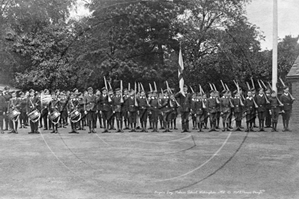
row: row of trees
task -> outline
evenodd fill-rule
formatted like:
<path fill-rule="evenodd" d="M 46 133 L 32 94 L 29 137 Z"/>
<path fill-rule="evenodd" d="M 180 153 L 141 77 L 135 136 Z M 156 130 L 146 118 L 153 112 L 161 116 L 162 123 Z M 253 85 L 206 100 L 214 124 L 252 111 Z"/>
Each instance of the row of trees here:
<path fill-rule="evenodd" d="M 50 88 L 56 88 L 67 89 L 75 87 L 83 89 L 89 86 L 98 87 L 103 86 L 103 75 L 111 80 L 113 86 L 118 86 L 120 79 L 125 83 L 141 82 L 147 85 L 155 80 L 160 88 L 167 79 L 171 86 L 177 88 L 177 82 L 178 54 L 180 45 L 183 53 L 185 69 L 183 75 L 186 83 L 192 86 L 203 85 L 204 89 L 209 89 L 207 82 L 215 83 L 220 90 L 219 78 L 228 83 L 230 88 L 235 87 L 231 79 L 236 79 L 246 88 L 245 82 L 252 78 L 271 81 L 271 51 L 261 51 L 260 41 L 263 37 L 256 26 L 248 22 L 245 16 L 245 6 L 249 0 L 226 0 L 222 1 L 214 0 L 142 0 L 137 1 L 129 0 L 108 1 L 104 0 L 92 0 L 84 5 L 92 11 L 91 16 L 82 18 L 78 20 L 70 19 L 70 8 L 77 5 L 75 0 L 3 0 L 0 6 L 0 69 L 15 86 L 24 89 L 33 88 L 37 89 Z M 279 76 L 285 77 L 299 53 L 298 37 L 286 36 L 279 44 Z"/>

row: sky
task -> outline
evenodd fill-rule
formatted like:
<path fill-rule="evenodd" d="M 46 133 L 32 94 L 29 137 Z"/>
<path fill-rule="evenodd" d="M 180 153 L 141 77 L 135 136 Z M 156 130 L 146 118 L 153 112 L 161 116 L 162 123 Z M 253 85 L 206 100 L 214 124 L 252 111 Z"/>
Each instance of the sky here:
<path fill-rule="evenodd" d="M 265 41 L 261 41 L 261 46 L 262 50 L 268 49 L 272 49 L 273 35 L 273 0 L 253 0 L 246 6 L 247 16 L 249 21 L 259 27 L 261 32 L 265 37 Z M 282 39 L 287 35 L 295 36 L 299 35 L 299 0 L 278 0 L 278 37 Z M 75 14 L 73 10 L 72 16 L 77 18 L 88 15 L 89 11 L 83 7 L 83 0 L 78 0 L 77 12 Z"/>
<path fill-rule="evenodd" d="M 272 49 L 273 35 L 273 0 L 252 0 L 246 8 L 248 20 L 252 23 L 259 27 L 265 37 L 265 41 L 261 41 L 261 46 L 262 50 L 268 49 Z M 282 39 L 287 35 L 295 36 L 299 35 L 299 0 L 278 0 L 278 37 Z"/>

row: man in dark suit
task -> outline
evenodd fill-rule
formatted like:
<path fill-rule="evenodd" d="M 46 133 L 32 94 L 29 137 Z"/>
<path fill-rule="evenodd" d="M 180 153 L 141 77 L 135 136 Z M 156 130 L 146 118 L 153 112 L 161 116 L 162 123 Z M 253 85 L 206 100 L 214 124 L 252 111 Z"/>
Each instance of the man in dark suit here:
<path fill-rule="evenodd" d="M 185 85 L 183 89 L 183 91 L 178 92 L 175 96 L 175 98 L 178 98 L 180 102 L 180 107 L 182 127 L 182 133 L 186 132 L 190 132 L 189 129 L 189 116 L 191 107 L 191 103 L 192 95 L 188 93 L 188 89 L 186 85 Z"/>
<path fill-rule="evenodd" d="M 291 96 L 289 92 L 289 88 L 288 87 L 284 87 L 284 93 L 280 96 L 280 100 L 283 104 L 282 111 L 282 115 L 284 130 L 282 131 L 292 131 L 289 128 L 289 122 L 291 114 L 292 109 L 292 105 L 294 101 L 294 100 Z"/>

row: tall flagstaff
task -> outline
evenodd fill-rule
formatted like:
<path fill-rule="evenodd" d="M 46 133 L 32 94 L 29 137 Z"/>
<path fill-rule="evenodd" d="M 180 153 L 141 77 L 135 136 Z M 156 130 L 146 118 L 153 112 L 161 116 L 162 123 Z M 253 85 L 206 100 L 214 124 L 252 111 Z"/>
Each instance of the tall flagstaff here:
<path fill-rule="evenodd" d="M 184 92 L 183 91 L 184 81 L 183 77 L 182 73 L 183 74 L 184 67 L 182 53 L 181 48 L 181 44 L 180 47 L 179 53 L 178 64 L 179 64 L 178 71 L 179 85 L 180 91 Z"/>
<path fill-rule="evenodd" d="M 278 68 L 277 64 L 278 52 L 277 46 L 278 42 L 278 9 L 277 0 L 273 0 L 273 44 L 272 67 L 272 89 L 276 91 L 277 91 L 277 86 L 276 88 L 278 76 L 277 73 Z"/>

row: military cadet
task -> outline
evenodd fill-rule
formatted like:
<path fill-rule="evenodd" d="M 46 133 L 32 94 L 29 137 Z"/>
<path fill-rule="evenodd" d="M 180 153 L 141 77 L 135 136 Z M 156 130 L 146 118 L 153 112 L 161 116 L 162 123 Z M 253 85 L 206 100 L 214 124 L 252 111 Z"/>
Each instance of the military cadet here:
<path fill-rule="evenodd" d="M 41 107 L 40 106 L 41 103 L 37 93 L 35 93 L 33 89 L 31 89 L 29 95 L 27 102 L 26 112 L 28 116 L 29 115 L 34 111 L 36 111 L 40 112 Z M 30 119 L 30 125 L 31 131 L 27 134 L 39 134 L 40 132 L 38 131 L 39 123 L 38 125 L 39 121 L 40 120 L 34 121 Z"/>
<path fill-rule="evenodd" d="M 68 114 L 67 110 L 68 98 L 66 95 L 67 94 L 63 91 L 61 92 L 60 93 L 59 99 L 60 101 L 60 105 L 59 110 L 61 114 L 60 126 L 63 126 L 61 127 L 66 128 L 67 124 L 68 124 L 67 120 Z"/>
<path fill-rule="evenodd" d="M 10 88 L 6 86 L 4 89 L 3 94 L 4 97 L 6 101 L 6 106 L 5 111 L 6 113 L 4 117 L 5 123 L 5 131 L 7 131 L 8 130 L 10 121 L 8 111 L 9 100 L 10 100 L 12 96 L 10 92 L 9 93 L 10 89 Z"/>
<path fill-rule="evenodd" d="M 19 93 L 20 97 L 19 96 L 20 104 L 20 118 L 19 116 L 20 122 L 20 128 L 26 128 L 25 123 L 26 125 L 26 113 L 27 99 L 25 98 L 25 94 L 22 92 Z"/>
<path fill-rule="evenodd" d="M 139 110 L 139 116 L 141 127 L 141 132 L 147 132 L 146 128 L 147 122 L 147 117 L 148 113 L 147 113 L 148 111 L 147 110 L 149 106 L 149 103 L 144 91 L 143 89 L 140 93 L 140 95 L 141 96 L 137 97 L 138 108 Z"/>
<path fill-rule="evenodd" d="M 110 118 L 109 118 L 111 113 L 110 112 L 110 107 L 111 109 L 109 102 L 111 102 L 111 99 L 106 88 L 104 88 L 106 87 L 102 88 L 102 94 L 100 96 L 99 100 L 101 108 L 101 114 L 103 119 L 103 123 L 104 131 L 101 133 L 109 133 L 108 128 L 109 130 L 108 122 Z"/>
<path fill-rule="evenodd" d="M 289 92 L 289 88 L 288 87 L 284 87 L 283 93 L 280 97 L 279 99 L 283 104 L 282 111 L 283 127 L 284 127 L 283 132 L 288 131 L 292 131 L 289 128 L 289 122 L 291 114 L 292 109 L 292 105 L 295 99 L 293 98 Z"/>
<path fill-rule="evenodd" d="M 113 109 L 113 110 L 112 114 L 116 114 L 115 115 L 117 126 L 117 132 L 123 132 L 122 112 L 121 108 L 123 103 L 124 103 L 124 98 L 123 100 L 122 92 L 120 88 L 117 88 L 116 91 L 116 95 L 112 97 Z"/>
<path fill-rule="evenodd" d="M 186 85 L 183 87 L 183 91 L 178 92 L 175 96 L 175 97 L 180 99 L 180 103 L 182 126 L 182 133 L 186 132 L 190 132 L 189 129 L 189 117 L 191 105 L 191 94 L 188 93 L 188 89 Z"/>
<path fill-rule="evenodd" d="M 73 133 L 78 134 L 77 127 L 78 122 L 77 120 L 81 119 L 80 113 L 78 109 L 79 104 L 79 100 L 80 99 L 76 98 L 76 93 L 73 92 L 70 97 L 70 101 L 69 99 L 67 107 L 68 114 L 70 118 L 71 130 L 72 131 L 68 133 Z M 72 118 L 73 117 L 75 118 Z"/>
<path fill-rule="evenodd" d="M 18 126 L 18 122 L 20 111 L 19 112 L 20 106 L 20 102 L 18 98 L 16 96 L 16 92 L 14 91 L 11 93 L 12 97 L 9 101 L 8 108 L 8 112 L 10 116 L 10 129 L 11 127 L 12 131 L 8 133 L 13 133 L 18 134 L 18 130 L 17 132 Z"/>
<path fill-rule="evenodd" d="M 112 98 L 114 97 L 114 93 L 112 89 L 109 89 L 108 94 L 109 98 L 108 96 L 109 102 L 108 100 L 109 107 L 108 116 L 109 114 L 108 123 L 108 128 L 111 130 L 116 130 L 114 126 L 115 116 L 115 114 L 113 112 L 114 105 L 113 104 Z"/>
<path fill-rule="evenodd" d="M 220 107 L 220 103 L 217 103 L 216 106 L 216 113 L 215 118 L 216 116 L 215 122 L 216 120 L 216 126 L 215 124 L 216 129 L 219 129 L 220 121 L 221 112 Z M 218 101 L 220 101 L 220 95 L 219 91 L 216 90 L 214 94 Z"/>
<path fill-rule="evenodd" d="M 138 106 L 137 101 L 135 97 L 135 92 L 133 89 L 130 94 L 130 97 L 128 99 L 128 103 L 129 119 L 131 131 L 129 132 L 136 132 L 136 124 L 137 112 L 137 108 Z"/>
<path fill-rule="evenodd" d="M 150 91 L 148 93 L 148 98 L 149 106 L 147 112 L 147 113 L 149 120 L 149 129 L 148 127 L 149 131 L 151 129 L 153 129 L 153 124 L 152 113 L 152 109 L 150 109 L 150 101 L 153 97 L 153 93 L 154 92 Z"/>
<path fill-rule="evenodd" d="M 83 93 L 79 92 L 78 95 L 78 102 L 79 100 L 78 110 L 80 111 L 81 115 L 81 119 L 78 123 L 79 128 L 77 129 L 80 130 L 85 130 L 84 126 L 85 124 L 86 116 L 84 108 L 84 103 L 85 105 Z"/>
<path fill-rule="evenodd" d="M 220 98 L 220 108 L 222 120 L 223 126 L 223 132 L 227 130 L 228 131 L 232 130 L 229 127 L 229 117 L 231 113 L 231 109 L 233 105 L 230 98 L 229 93 L 227 90 L 225 90 L 221 93 L 224 95 Z"/>
<path fill-rule="evenodd" d="M 207 96 L 204 92 L 202 96 L 203 106 L 203 121 L 202 125 L 203 129 L 207 129 L 208 128 L 207 126 L 209 115 L 208 117 L 207 105 L 207 101 L 208 103 L 207 98 Z"/>
<path fill-rule="evenodd" d="M 268 104 L 270 103 L 264 93 L 264 89 L 262 88 L 259 89 L 259 93 L 260 94 L 256 95 L 255 100 L 258 106 L 257 110 L 259 122 L 259 131 L 264 131 L 264 122 L 266 114 L 266 104 Z"/>
<path fill-rule="evenodd" d="M 159 109 L 161 105 L 160 106 L 159 100 L 157 94 L 157 92 L 155 91 L 153 91 L 152 96 L 149 101 L 150 107 L 149 109 L 151 110 L 151 118 L 153 126 L 153 131 L 151 132 L 158 132 L 158 119 Z"/>
<path fill-rule="evenodd" d="M 51 133 L 58 133 L 58 124 L 60 120 L 60 113 L 59 109 L 60 105 L 60 101 L 58 100 L 57 95 L 54 91 L 52 94 L 52 99 L 49 104 L 49 118 L 51 122 L 50 121 L 49 127 L 51 127 L 52 131 Z"/>
<path fill-rule="evenodd" d="M 174 99 L 174 94 L 173 96 L 170 92 L 169 95 L 165 97 L 163 103 L 161 107 L 163 111 L 163 115 L 164 129 L 166 129 L 162 132 L 171 132 L 170 127 L 170 123 L 172 120 L 172 115 L 174 111 L 174 106 L 171 100 L 171 94 Z M 168 95 L 167 91 L 166 92 Z"/>
<path fill-rule="evenodd" d="M 165 107 L 162 106 L 161 108 L 160 106 L 159 113 L 160 129 L 163 130 L 161 129 L 165 129 L 164 122 L 164 111 Z M 168 96 L 166 91 L 164 92 L 163 90 L 159 95 L 159 103 L 162 105 L 166 103 L 164 102 L 168 100 Z"/>
<path fill-rule="evenodd" d="M 247 127 L 246 132 L 252 131 L 253 132 L 254 132 L 253 128 L 254 126 L 255 114 L 256 114 L 255 110 L 257 107 L 257 105 L 254 98 L 251 90 L 249 90 L 247 94 L 247 96 L 244 103 L 246 115 L 246 121 Z"/>
<path fill-rule="evenodd" d="M 96 126 L 93 128 L 97 128 L 97 123 L 99 120 L 100 128 L 103 128 L 103 124 L 102 121 L 103 123 L 101 112 L 101 108 L 102 110 L 101 105 L 100 100 L 99 100 L 96 105 L 96 123 L 95 121 Z M 97 89 L 96 93 L 96 97 L 100 99 L 101 95 L 101 91 Z"/>
<path fill-rule="evenodd" d="M 265 125 L 266 128 L 270 128 L 271 126 L 271 119 L 272 117 L 270 113 L 271 113 L 271 104 L 269 103 L 267 103 L 265 107 L 266 109 Z M 271 92 L 270 89 L 267 89 L 265 93 L 266 93 L 266 96 L 269 101 L 270 101 L 271 96 Z"/>
<path fill-rule="evenodd" d="M 48 102 L 44 102 L 40 105 L 42 106 L 41 115 L 42 120 L 44 125 L 42 126 L 44 126 L 44 130 L 48 130 L 48 122 L 49 106 L 48 108 L 49 104 Z M 45 96 L 50 94 L 49 90 L 47 89 L 45 89 L 43 93 L 44 96 L 45 94 Z M 50 127 L 50 122 L 49 125 Z"/>
<path fill-rule="evenodd" d="M 214 90 L 211 90 L 210 92 L 210 96 L 207 100 L 207 108 L 208 114 L 210 121 L 210 127 L 211 127 L 209 131 L 209 132 L 216 131 L 216 119 L 217 109 L 217 105 L 220 103 L 218 98 Z"/>
<path fill-rule="evenodd" d="M 273 90 L 270 99 L 269 97 L 270 105 L 270 113 L 269 113 L 271 116 L 272 130 L 270 131 L 275 132 L 277 131 L 277 126 L 280 109 L 280 106 L 283 106 L 282 102 L 280 102 L 277 96 L 277 93 L 274 91 Z"/>
<path fill-rule="evenodd" d="M 197 112 L 196 102 L 199 101 L 197 96 L 196 93 L 192 93 L 191 106 L 191 114 L 192 120 L 193 130 L 196 130 L 197 128 L 197 115 L 196 110 Z"/>
<path fill-rule="evenodd" d="M 88 90 L 88 94 L 84 96 L 84 100 L 85 104 L 84 108 L 87 120 L 88 128 L 89 126 L 89 132 L 87 133 L 96 133 L 96 131 L 94 129 L 95 124 L 94 124 L 96 120 L 95 121 L 96 113 L 95 115 L 96 109 L 96 107 L 97 99 L 93 92 L 93 88 L 91 87 L 89 87 Z"/>
<path fill-rule="evenodd" d="M 197 95 L 194 110 L 195 108 L 196 119 L 196 123 L 198 130 L 198 132 L 201 132 L 202 131 L 202 127 L 204 120 L 204 111 L 205 103 L 202 97 L 201 93 L 200 91 Z"/>
<path fill-rule="evenodd" d="M 129 122 L 128 107 L 128 99 L 129 97 L 128 90 L 126 87 L 124 90 L 123 99 L 124 101 L 121 107 L 122 113 L 122 115 L 124 119 L 124 126 L 125 126 L 124 130 L 129 130 Z"/>
<path fill-rule="evenodd" d="M 244 104 L 241 97 L 241 93 L 236 90 L 235 89 L 234 94 L 235 95 L 232 101 L 234 107 L 233 112 L 234 110 L 235 123 L 236 121 L 236 127 L 235 131 L 241 131 L 241 126 L 243 114 L 243 109 L 242 109 L 244 105 Z"/>
<path fill-rule="evenodd" d="M 254 117 L 252 121 L 253 123 L 253 128 L 257 128 L 256 123 L 256 113 L 257 109 L 254 109 L 254 113 L 253 117 Z M 252 95 L 252 96 L 255 100 L 256 98 L 256 92 L 255 88 L 253 88 L 251 89 Z"/>
<path fill-rule="evenodd" d="M 0 128 L 2 135 L 4 132 L 4 128 L 3 123 L 4 117 L 6 113 L 5 110 L 7 109 L 6 102 L 6 101 L 3 95 L 3 91 L 1 89 L 0 92 Z"/>
<path fill-rule="evenodd" d="M 229 125 L 229 129 L 233 129 L 232 124 L 232 119 L 234 111 L 234 107 L 232 102 L 233 100 L 232 93 L 229 89 L 228 91 L 228 95 L 231 101 L 231 106 L 232 104 L 230 111 L 230 113 L 228 119 Z"/>

